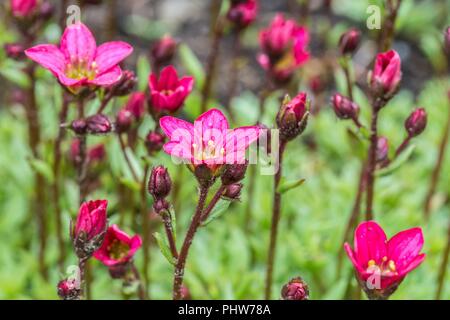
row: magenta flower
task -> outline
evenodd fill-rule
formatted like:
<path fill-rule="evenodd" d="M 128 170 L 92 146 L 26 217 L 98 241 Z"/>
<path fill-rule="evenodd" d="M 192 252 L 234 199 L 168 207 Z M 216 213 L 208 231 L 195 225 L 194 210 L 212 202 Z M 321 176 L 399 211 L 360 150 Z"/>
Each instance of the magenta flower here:
<path fill-rule="evenodd" d="M 118 82 L 122 76 L 122 71 L 118 64 L 131 54 L 133 49 L 129 44 L 120 41 L 108 42 L 97 47 L 95 39 L 89 29 L 82 22 L 68 26 L 65 30 L 60 42 L 60 47 L 50 44 L 38 45 L 27 50 L 25 52 L 28 57 L 53 73 L 63 85 L 76 94 L 82 86 L 96 87 L 97 86 L 105 87 L 110 86 Z"/>
<path fill-rule="evenodd" d="M 94 257 L 108 267 L 112 267 L 130 262 L 136 252 L 142 245 L 142 238 L 138 235 L 131 237 L 120 229 L 117 225 L 113 225 L 108 228 L 102 246 L 94 253 Z"/>
<path fill-rule="evenodd" d="M 168 66 L 162 70 L 158 79 L 155 74 L 151 74 L 149 78 L 149 84 L 151 96 L 151 106 L 158 112 L 174 113 L 182 106 L 185 100 L 192 90 L 193 89 L 194 81 L 193 77 L 184 77 L 179 79 L 176 69 L 172 66 Z"/>
<path fill-rule="evenodd" d="M 97 200 L 93 201 L 89 201 L 82 204 L 79 210 L 75 226 L 74 233 L 74 238 L 79 238 L 83 233 L 86 237 L 86 240 L 91 240 L 96 237 L 100 235 L 105 231 L 107 222 L 107 215 L 106 211 L 108 203 L 107 200 Z"/>
<path fill-rule="evenodd" d="M 284 82 L 289 80 L 295 70 L 307 61 L 309 57 L 307 46 L 309 42 L 309 34 L 307 29 L 299 25 L 293 20 L 286 20 L 282 14 L 277 14 L 268 28 L 261 31 L 259 37 L 260 43 L 263 53 L 258 56 L 258 60 L 261 66 L 272 75 L 273 78 L 279 82 Z"/>
<path fill-rule="evenodd" d="M 135 92 L 129 98 L 125 107 L 125 110 L 129 111 L 135 118 L 137 120 L 141 119 L 145 112 L 146 95 L 142 92 Z"/>
<path fill-rule="evenodd" d="M 235 3 L 232 3 L 230 8 L 227 14 L 227 18 L 232 22 L 239 28 L 244 28 L 248 26 L 256 19 L 258 11 L 258 4 L 257 0 L 244 0 L 242 1 L 235 1 Z"/>
<path fill-rule="evenodd" d="M 225 164 L 240 164 L 245 163 L 245 152 L 249 145 L 258 139 L 260 131 L 260 127 L 254 126 L 242 127 L 234 129 L 229 129 L 228 121 L 221 111 L 215 109 L 211 109 L 197 118 L 193 124 L 177 118 L 169 116 L 162 117 L 160 120 L 160 125 L 165 134 L 169 137 L 170 141 L 164 145 L 164 151 L 169 154 L 178 158 L 184 159 L 188 162 L 195 165 L 205 164 L 211 167 L 215 167 Z"/>
<path fill-rule="evenodd" d="M 381 297 L 386 298 L 392 294 L 408 273 L 419 266 L 425 258 L 425 254 L 420 254 L 424 241 L 421 228 L 413 228 L 398 233 L 388 241 L 382 228 L 375 221 L 368 221 L 360 224 L 355 231 L 354 246 L 353 251 L 348 243 L 344 245 L 346 252 L 354 266 L 358 279 L 369 297 Z"/>
<path fill-rule="evenodd" d="M 376 58 L 375 64 L 370 79 L 370 84 L 372 89 L 376 94 L 381 95 L 388 98 L 392 96 L 397 90 L 402 77 L 401 66 L 401 61 L 400 57 L 396 51 L 390 49 L 390 51 L 383 53 L 378 54 Z"/>
<path fill-rule="evenodd" d="M 10 0 L 11 11 L 14 16 L 17 17 L 26 17 L 32 14 L 36 11 L 38 4 L 37 0 Z"/>

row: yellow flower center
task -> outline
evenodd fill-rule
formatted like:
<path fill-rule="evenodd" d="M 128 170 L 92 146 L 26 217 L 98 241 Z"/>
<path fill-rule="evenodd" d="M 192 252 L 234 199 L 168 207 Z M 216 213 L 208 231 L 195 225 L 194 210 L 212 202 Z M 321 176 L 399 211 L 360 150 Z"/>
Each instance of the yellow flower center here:
<path fill-rule="evenodd" d="M 109 253 L 110 258 L 116 260 L 120 260 L 126 257 L 130 248 L 129 245 L 116 239 L 115 239 L 108 245 L 107 249 Z"/>
<path fill-rule="evenodd" d="M 67 65 L 65 74 L 68 78 L 75 79 L 83 79 L 94 80 L 98 72 L 98 64 L 94 61 L 89 64 L 86 60 L 82 59 L 77 60 L 72 58 L 72 62 Z"/>
<path fill-rule="evenodd" d="M 370 272 L 379 271 L 382 275 L 386 275 L 386 276 L 390 275 L 397 274 L 397 270 L 395 262 L 393 260 L 389 260 L 385 255 L 382 259 L 381 263 L 379 264 L 376 263 L 375 260 L 369 260 L 367 266 L 367 270 L 365 271 Z"/>
<path fill-rule="evenodd" d="M 205 144 L 201 150 L 198 145 L 194 143 L 192 145 L 193 152 L 194 158 L 201 161 L 202 160 L 206 160 L 216 158 L 225 154 L 225 150 L 223 147 L 219 148 L 218 149 L 216 143 L 212 140 L 207 140 L 209 141 Z"/>

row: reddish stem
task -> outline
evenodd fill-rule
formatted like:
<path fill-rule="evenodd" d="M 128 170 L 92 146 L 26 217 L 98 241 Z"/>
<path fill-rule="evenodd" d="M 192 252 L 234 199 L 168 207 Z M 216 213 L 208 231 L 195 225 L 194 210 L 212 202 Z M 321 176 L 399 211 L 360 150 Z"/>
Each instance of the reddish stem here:
<path fill-rule="evenodd" d="M 165 212 L 162 217 L 167 237 L 169 243 L 169 247 L 173 258 L 178 259 L 178 252 L 177 250 L 172 221 L 171 217 L 169 212 Z"/>
<path fill-rule="evenodd" d="M 442 260 L 439 271 L 438 279 L 438 283 L 435 300 L 440 300 L 444 285 L 446 272 L 448 266 L 450 251 L 450 220 L 448 224 L 447 237 L 447 243 L 442 255 Z"/>
<path fill-rule="evenodd" d="M 143 269 L 144 289 L 145 297 L 148 297 L 149 287 L 149 276 L 148 272 L 150 257 L 150 219 L 148 210 L 147 206 L 147 202 L 146 198 L 147 192 L 146 186 L 150 167 L 147 163 L 144 169 L 144 176 L 141 185 L 140 195 L 141 201 L 141 216 L 143 227 Z"/>

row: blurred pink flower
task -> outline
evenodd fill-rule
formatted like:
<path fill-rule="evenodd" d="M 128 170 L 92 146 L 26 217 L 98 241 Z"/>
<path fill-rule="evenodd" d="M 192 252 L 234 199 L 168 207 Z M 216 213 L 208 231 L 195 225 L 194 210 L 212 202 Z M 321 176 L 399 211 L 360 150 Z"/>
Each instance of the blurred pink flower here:
<path fill-rule="evenodd" d="M 80 87 L 85 86 L 90 86 L 94 87 L 99 86 L 105 87 L 110 86 L 118 82 L 122 76 L 122 71 L 118 64 L 131 54 L 133 50 L 132 46 L 124 42 L 119 41 L 109 42 L 103 44 L 97 47 L 95 39 L 89 29 L 83 23 L 77 23 L 67 27 L 62 35 L 59 48 L 52 44 L 46 44 L 38 45 L 29 49 L 25 50 L 26 55 L 33 60 L 52 72 L 58 79 L 61 83 L 74 93 L 77 93 Z"/>
<path fill-rule="evenodd" d="M 235 1 L 235 3 L 232 3 L 229 10 L 227 14 L 227 18 L 234 23 L 235 23 L 238 28 L 244 28 L 248 26 L 256 19 L 258 11 L 258 4 L 257 0 L 245 0 L 241 1 Z"/>
<path fill-rule="evenodd" d="M 36 0 L 10 0 L 11 11 L 14 16 L 17 17 L 24 17 L 28 16 L 33 13 L 36 9 L 38 5 L 38 1 Z"/>
<path fill-rule="evenodd" d="M 120 229 L 117 225 L 111 225 L 107 231 L 102 246 L 94 253 L 94 257 L 105 265 L 111 267 L 126 263 L 132 260 L 135 253 L 142 245 L 142 238 L 138 235 L 131 237 Z"/>
<path fill-rule="evenodd" d="M 376 94 L 381 95 L 385 97 L 391 97 L 397 90 L 402 77 L 401 66 L 401 60 L 399 54 L 394 50 L 390 50 L 390 51 L 383 53 L 377 55 L 373 71 L 372 72 L 370 80 L 370 84 L 372 89 Z"/>
<path fill-rule="evenodd" d="M 145 112 L 146 95 L 142 92 L 134 92 L 129 98 L 125 107 L 125 109 L 131 113 L 137 120 L 141 119 Z"/>
<path fill-rule="evenodd" d="M 365 283 L 373 275 L 380 275 L 380 287 L 372 290 L 386 291 L 389 292 L 389 288 L 396 288 L 408 273 L 419 266 L 425 258 L 425 254 L 420 254 L 424 241 L 421 228 L 413 228 L 398 233 L 388 241 L 382 228 L 375 221 L 368 221 L 360 224 L 355 231 L 354 240 L 354 251 L 347 242 L 344 246 L 347 253 L 356 270 L 358 278 Z M 365 289 L 372 289 L 366 287 Z"/>
<path fill-rule="evenodd" d="M 169 154 L 186 160 L 190 163 L 195 165 L 204 164 L 214 167 L 215 165 L 245 163 L 245 151 L 249 145 L 258 139 L 260 131 L 260 127 L 254 126 L 242 127 L 234 129 L 229 129 L 228 121 L 221 111 L 215 109 L 211 109 L 197 118 L 193 124 L 177 118 L 169 116 L 162 117 L 160 120 L 160 125 L 165 134 L 169 137 L 170 141 L 164 145 L 164 151 Z"/>
<path fill-rule="evenodd" d="M 162 70 L 158 79 L 155 74 L 151 74 L 149 78 L 149 85 L 151 97 L 151 106 L 158 112 L 163 112 L 174 113 L 182 106 L 185 100 L 192 90 L 193 89 L 194 81 L 193 77 L 184 77 L 180 79 L 178 77 L 177 70 L 172 66 L 168 66 Z"/>
<path fill-rule="evenodd" d="M 80 237 L 82 233 L 86 235 L 86 240 L 91 240 L 95 237 L 101 235 L 105 231 L 107 222 L 107 215 L 106 211 L 108 203 L 107 200 L 97 200 L 93 201 L 89 201 L 82 204 L 79 210 L 75 226 L 74 233 L 74 238 Z"/>

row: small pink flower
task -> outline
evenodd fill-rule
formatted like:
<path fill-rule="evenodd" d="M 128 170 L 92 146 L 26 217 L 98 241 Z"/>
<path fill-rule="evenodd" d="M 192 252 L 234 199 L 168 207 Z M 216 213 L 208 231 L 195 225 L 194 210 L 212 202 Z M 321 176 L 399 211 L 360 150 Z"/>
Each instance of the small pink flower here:
<path fill-rule="evenodd" d="M 131 54 L 133 49 L 129 44 L 120 41 L 108 42 L 97 47 L 95 39 L 89 29 L 83 23 L 71 24 L 66 28 L 60 42 L 60 47 L 50 44 L 38 45 L 24 51 L 28 57 L 53 73 L 63 85 L 76 94 L 82 86 L 97 87 L 95 86 L 107 87 L 116 83 L 122 78 L 122 71 L 118 64 Z"/>
<path fill-rule="evenodd" d="M 164 145 L 164 151 L 169 154 L 186 160 L 190 163 L 195 165 L 204 164 L 213 167 L 224 164 L 240 164 L 245 163 L 245 152 L 249 145 L 258 139 L 260 131 L 260 127 L 254 126 L 242 127 L 234 129 L 229 129 L 228 121 L 221 111 L 215 109 L 211 109 L 197 118 L 193 124 L 177 118 L 169 116 L 162 117 L 160 120 L 160 125 L 165 134 L 169 137 L 170 141 Z"/>
<path fill-rule="evenodd" d="M 134 92 L 130 97 L 125 107 L 125 109 L 131 113 L 137 120 L 141 119 L 145 112 L 146 95 L 142 92 Z"/>
<path fill-rule="evenodd" d="M 37 0 L 10 0 L 11 10 L 12 14 L 16 17 L 25 17 L 29 16 L 35 12 L 37 8 L 38 4 Z"/>
<path fill-rule="evenodd" d="M 117 225 L 113 225 L 108 228 L 102 246 L 94 253 L 94 257 L 108 267 L 113 267 L 122 264 L 124 264 L 132 260 L 135 253 L 142 245 L 142 238 L 138 235 L 131 237 L 120 229 Z"/>
<path fill-rule="evenodd" d="M 354 251 L 347 242 L 344 245 L 346 252 L 354 266 L 360 281 L 365 283 L 364 288 L 366 291 L 383 294 L 383 292 L 390 294 L 399 285 L 406 275 L 421 264 L 425 258 L 425 254 L 420 254 L 424 241 L 421 228 L 413 228 L 398 233 L 389 240 L 387 238 L 382 228 L 375 221 L 368 221 L 360 224 L 355 231 L 354 246 Z M 370 276 L 380 276 L 379 287 L 375 288 L 377 284 L 376 279 L 371 279 Z M 367 282 L 369 282 L 372 287 L 368 286 Z"/>
<path fill-rule="evenodd" d="M 96 200 L 94 201 L 89 201 L 82 204 L 79 210 L 74 230 L 74 238 L 79 238 L 83 234 L 85 234 L 87 240 L 91 240 L 95 237 L 101 235 L 105 231 L 107 222 L 107 215 L 106 211 L 108 203 L 107 200 Z"/>
<path fill-rule="evenodd" d="M 162 70 L 158 79 L 155 74 L 151 74 L 149 78 L 149 84 L 151 96 L 151 106 L 158 112 L 163 112 L 174 113 L 182 106 L 185 100 L 192 90 L 193 89 L 194 81 L 193 77 L 184 77 L 179 79 L 176 69 L 172 66 L 168 66 Z"/>
<path fill-rule="evenodd" d="M 163 37 L 154 43 L 151 50 L 151 54 L 156 64 L 160 64 L 159 65 L 170 62 L 175 54 L 178 43 L 169 35 L 164 35 Z"/>
<path fill-rule="evenodd" d="M 396 51 L 390 49 L 390 51 L 383 53 L 377 55 L 373 71 L 372 72 L 370 82 L 372 90 L 377 94 L 386 97 L 391 97 L 397 90 L 402 77 L 401 66 L 401 61 L 400 57 Z"/>
<path fill-rule="evenodd" d="M 248 26 L 256 19 L 258 10 L 258 2 L 255 0 L 245 0 L 241 1 L 237 1 L 236 3 L 232 3 L 230 8 L 227 14 L 227 18 L 232 22 L 235 23 L 238 28 L 244 28 Z"/>

